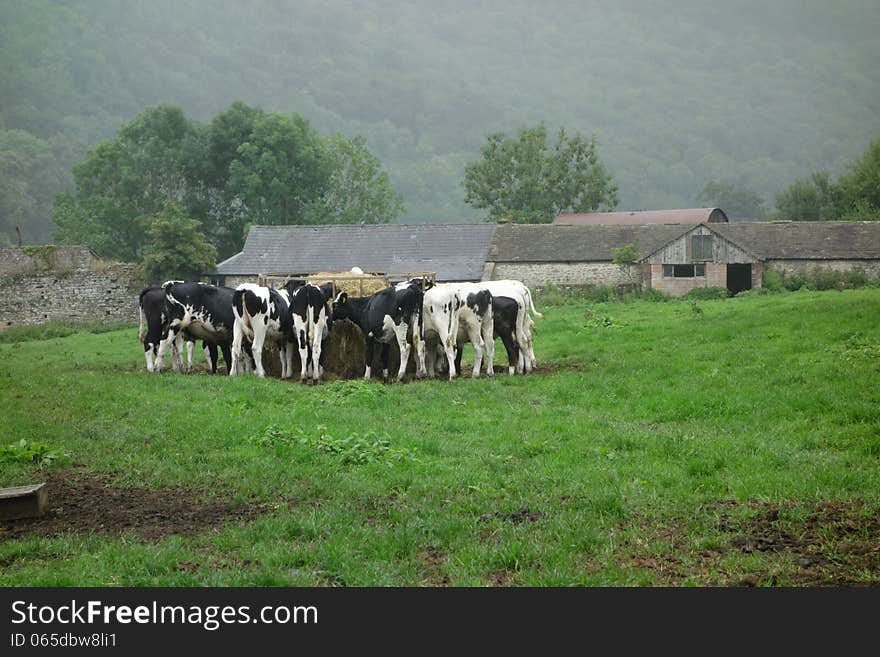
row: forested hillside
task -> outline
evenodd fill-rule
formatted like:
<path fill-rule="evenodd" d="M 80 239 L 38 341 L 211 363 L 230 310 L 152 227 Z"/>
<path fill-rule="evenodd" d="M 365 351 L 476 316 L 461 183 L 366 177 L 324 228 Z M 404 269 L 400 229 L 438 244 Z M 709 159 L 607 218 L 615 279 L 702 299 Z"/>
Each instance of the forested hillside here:
<path fill-rule="evenodd" d="M 463 167 L 477 158 L 488 132 L 507 132 L 540 122 L 596 137 L 598 154 L 619 187 L 619 209 L 652 209 L 693 206 L 708 180 L 719 180 L 749 188 L 768 201 L 798 178 L 823 170 L 838 173 L 880 135 L 880 5 L 874 0 L 802 0 L 699 2 L 695 0 L 523 2 L 286 1 L 71 0 L 66 2 L 0 0 L 0 231 L 14 241 L 13 227 L 21 224 L 26 242 L 50 240 L 52 198 L 71 184 L 71 167 L 92 147 L 149 106 L 165 101 L 177 104 L 192 118 L 205 121 L 238 100 L 270 110 L 302 113 L 319 132 L 362 136 L 384 165 L 407 207 L 398 222 L 457 222 L 480 220 L 482 213 L 464 205 Z"/>

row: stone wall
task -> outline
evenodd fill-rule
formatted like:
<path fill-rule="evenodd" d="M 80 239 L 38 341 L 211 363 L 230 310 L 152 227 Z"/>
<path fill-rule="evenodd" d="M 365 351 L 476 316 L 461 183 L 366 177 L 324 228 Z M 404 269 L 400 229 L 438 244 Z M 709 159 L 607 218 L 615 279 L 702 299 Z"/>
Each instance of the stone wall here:
<path fill-rule="evenodd" d="M 768 260 L 766 264 L 767 268 L 774 269 L 788 276 L 798 274 L 810 277 L 824 271 L 839 272 L 860 271 L 870 278 L 875 279 L 880 279 L 880 260 Z"/>
<path fill-rule="evenodd" d="M 539 287 L 551 283 L 555 285 L 593 285 L 610 286 L 642 284 L 642 265 L 638 264 L 622 266 L 611 263 L 566 263 L 562 262 L 532 263 L 506 263 L 498 262 L 492 267 L 487 267 L 483 275 L 491 280 L 516 279 L 530 287 L 535 286 Z"/>
<path fill-rule="evenodd" d="M 101 260 L 87 247 L 60 247 L 42 246 L 7 249 L 0 249 L 0 329 L 11 326 L 40 324 L 51 321 L 88 322 L 125 322 L 136 323 L 138 319 L 138 294 L 143 287 L 137 275 L 137 265 L 132 263 L 109 263 Z"/>

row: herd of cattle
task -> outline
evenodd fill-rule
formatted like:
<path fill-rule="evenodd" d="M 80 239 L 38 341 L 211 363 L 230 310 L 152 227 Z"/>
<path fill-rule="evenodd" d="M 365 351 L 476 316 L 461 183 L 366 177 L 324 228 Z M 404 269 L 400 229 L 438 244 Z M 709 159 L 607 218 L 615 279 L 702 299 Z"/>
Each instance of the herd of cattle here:
<path fill-rule="evenodd" d="M 390 344 L 396 343 L 401 357 L 397 380 L 403 379 L 414 347 L 417 378 L 446 374 L 452 381 L 460 372 L 463 343 L 470 342 L 474 348 L 473 378 L 480 375 L 484 358 L 487 376 L 494 375 L 494 340 L 500 337 L 507 352 L 510 374 L 530 372 L 536 365 L 532 337 L 533 317 L 543 317 L 534 306 L 529 288 L 516 280 L 434 284 L 423 276 L 391 285 L 370 296 L 352 297 L 343 291 L 334 295 L 334 284 L 315 285 L 302 280 L 290 280 L 280 289 L 245 283 L 235 289 L 198 282 L 168 281 L 160 287 L 147 287 L 139 293 L 140 321 L 139 340 L 143 342 L 147 371 L 160 372 L 170 349 L 173 369 L 192 369 L 193 342 L 202 339 L 212 372 L 217 373 L 218 347 L 232 376 L 248 371 L 264 377 L 263 349 L 274 342 L 280 354 L 282 379 L 293 377 L 293 352 L 297 348 L 301 364 L 300 379 L 318 381 L 324 373 L 325 348 L 333 322 L 347 319 L 358 325 L 365 338 L 364 379 L 370 379 L 374 350 L 378 344 L 383 375 L 387 380 Z"/>

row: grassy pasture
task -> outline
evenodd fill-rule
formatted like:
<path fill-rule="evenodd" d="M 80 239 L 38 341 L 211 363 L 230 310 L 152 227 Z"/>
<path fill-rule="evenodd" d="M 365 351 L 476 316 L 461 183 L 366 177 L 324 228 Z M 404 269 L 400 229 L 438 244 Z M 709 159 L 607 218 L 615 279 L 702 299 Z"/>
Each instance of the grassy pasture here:
<path fill-rule="evenodd" d="M 0 447 L 23 440 L 56 448 L 59 457 L 43 466 L 0 458 L 0 485 L 16 485 L 49 477 L 100 478 L 111 492 L 133 491 L 144 500 L 163 491 L 199 506 L 215 501 L 249 510 L 246 520 L 212 521 L 195 532 L 71 531 L 48 535 L 14 534 L 0 522 L 0 584 L 64 586 L 323 585 L 363 586 L 488 585 L 878 585 L 880 576 L 880 289 L 747 296 L 719 301 L 604 304 L 570 300 L 541 308 L 535 351 L 543 370 L 533 376 L 415 382 L 402 385 L 337 381 L 311 387 L 270 379 L 146 374 L 135 328 L 0 345 Z"/>

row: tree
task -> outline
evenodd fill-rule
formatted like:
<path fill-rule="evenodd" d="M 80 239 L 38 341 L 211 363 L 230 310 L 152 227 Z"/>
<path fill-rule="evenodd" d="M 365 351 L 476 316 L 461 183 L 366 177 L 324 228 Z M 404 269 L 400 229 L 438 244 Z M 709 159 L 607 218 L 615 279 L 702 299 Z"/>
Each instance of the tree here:
<path fill-rule="evenodd" d="M 149 218 L 146 233 L 147 240 L 145 245 L 141 271 L 145 280 L 156 283 L 171 279 L 192 280 L 213 268 L 216 262 L 217 254 L 215 247 L 208 242 L 200 229 L 200 222 L 189 217 L 182 205 L 168 201 L 162 211 Z"/>
<path fill-rule="evenodd" d="M 849 174 L 841 175 L 835 183 L 827 172 L 814 173 L 810 180 L 798 180 L 776 197 L 777 218 L 795 220 L 880 220 L 880 140 L 874 140 L 861 158 L 848 165 Z"/>
<path fill-rule="evenodd" d="M 797 180 L 787 190 L 776 196 L 775 204 L 777 210 L 776 219 L 802 221 L 816 221 L 837 219 L 841 213 L 843 202 L 841 189 L 831 181 L 830 175 L 826 172 L 813 173 L 810 180 Z"/>
<path fill-rule="evenodd" d="M 709 180 L 697 197 L 697 202 L 703 204 L 707 207 L 718 207 L 725 211 L 730 219 L 740 219 L 763 220 L 766 216 L 766 210 L 763 199 L 756 193 L 747 187 L 737 186 L 731 183 L 714 180 Z"/>
<path fill-rule="evenodd" d="M 315 223 L 361 224 L 373 224 L 388 223 L 405 210 L 401 195 L 392 188 L 387 173 L 383 171 L 380 160 L 367 149 L 365 139 L 358 137 L 349 139 L 337 133 L 326 138 L 324 143 L 331 173 L 324 193 L 319 203 L 315 206 L 313 214 Z"/>
<path fill-rule="evenodd" d="M 271 113 L 257 116 L 249 140 L 239 146 L 235 158 L 229 165 L 227 192 L 241 200 L 248 220 L 253 223 L 272 225 L 302 224 L 307 222 L 307 212 L 320 198 L 326 187 L 330 172 L 320 138 L 310 126 L 306 118 L 298 114 Z"/>
<path fill-rule="evenodd" d="M 185 203 L 196 194 L 188 174 L 197 138 L 198 126 L 186 119 L 180 107 L 162 105 L 149 109 L 121 127 L 117 139 L 103 142 L 88 152 L 85 159 L 73 168 L 75 190 L 56 196 L 53 218 L 56 225 L 56 238 L 63 243 L 88 243 L 99 255 L 133 261 L 140 259 L 146 240 L 146 232 L 151 216 L 162 210 L 168 202 Z"/>
<path fill-rule="evenodd" d="M 488 220 L 495 221 L 506 214 L 515 221 L 527 223 L 548 223 L 561 212 L 585 212 L 614 209 L 618 202 L 617 187 L 596 154 L 595 140 L 587 140 L 579 134 L 568 136 L 564 129 L 560 129 L 554 144 L 548 145 L 546 128 L 542 123 L 534 127 L 521 129 L 517 138 L 510 138 L 501 133 L 490 134 L 481 150 L 482 160 L 468 164 L 465 169 L 464 187 L 466 192 L 465 202 L 475 207 L 488 210 Z"/>

